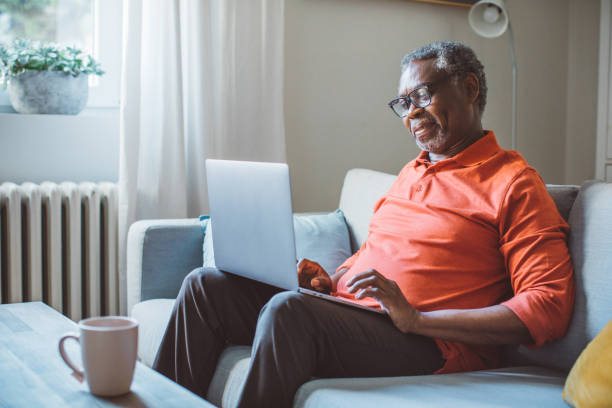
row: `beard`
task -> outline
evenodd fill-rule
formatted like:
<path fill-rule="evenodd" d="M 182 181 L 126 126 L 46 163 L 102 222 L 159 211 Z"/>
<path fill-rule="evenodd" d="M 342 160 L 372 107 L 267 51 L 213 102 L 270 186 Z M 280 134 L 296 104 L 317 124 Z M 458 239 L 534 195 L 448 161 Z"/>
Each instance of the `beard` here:
<path fill-rule="evenodd" d="M 411 134 L 414 138 L 417 146 L 423 151 L 440 154 L 445 150 L 448 137 L 437 118 L 432 115 L 427 111 L 423 111 L 422 114 L 415 118 L 416 123 L 411 122 L 411 126 L 409 128 Z M 430 127 L 424 133 L 418 130 L 417 129 L 418 137 L 412 129 L 420 127 L 424 125 Z"/>
<path fill-rule="evenodd" d="M 429 152 L 436 154 L 441 154 L 445 152 L 447 140 L 447 136 L 443 130 L 438 126 L 435 127 L 437 128 L 423 139 L 421 139 L 413 135 L 415 139 L 416 144 L 421 150 Z"/>

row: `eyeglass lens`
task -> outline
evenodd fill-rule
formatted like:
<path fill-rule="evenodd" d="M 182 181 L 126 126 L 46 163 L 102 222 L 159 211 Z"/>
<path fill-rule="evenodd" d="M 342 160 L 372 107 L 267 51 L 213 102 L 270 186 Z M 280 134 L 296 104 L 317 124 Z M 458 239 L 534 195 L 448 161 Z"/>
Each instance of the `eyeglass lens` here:
<path fill-rule="evenodd" d="M 398 116 L 404 117 L 408 114 L 410 103 L 405 100 L 409 99 L 417 108 L 423 108 L 429 105 L 431 101 L 431 95 L 427 87 L 423 87 L 413 91 L 405 98 L 401 98 L 396 100 L 392 107 Z"/>

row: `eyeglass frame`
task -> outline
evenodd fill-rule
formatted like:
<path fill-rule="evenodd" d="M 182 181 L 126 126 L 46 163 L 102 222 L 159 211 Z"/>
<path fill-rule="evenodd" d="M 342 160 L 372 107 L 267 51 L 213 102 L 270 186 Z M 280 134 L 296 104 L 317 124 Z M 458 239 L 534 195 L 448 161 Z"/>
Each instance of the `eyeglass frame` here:
<path fill-rule="evenodd" d="M 396 112 L 393 106 L 400 102 L 403 99 L 408 106 L 405 112 L 408 112 L 411 105 L 413 105 L 418 108 L 424 108 L 430 105 L 432 100 L 433 93 L 430 88 L 443 82 L 446 81 L 456 75 L 460 74 L 460 72 L 454 72 L 446 75 L 442 78 L 436 81 L 423 83 L 414 88 L 412 91 L 405 96 L 398 97 L 387 103 L 390 108 L 398 117 L 403 118 L 409 115 L 407 114 L 403 116 Z M 416 92 L 424 88 L 426 88 L 429 94 L 429 99 L 427 103 L 422 106 L 418 105 L 412 101 L 411 95 Z"/>

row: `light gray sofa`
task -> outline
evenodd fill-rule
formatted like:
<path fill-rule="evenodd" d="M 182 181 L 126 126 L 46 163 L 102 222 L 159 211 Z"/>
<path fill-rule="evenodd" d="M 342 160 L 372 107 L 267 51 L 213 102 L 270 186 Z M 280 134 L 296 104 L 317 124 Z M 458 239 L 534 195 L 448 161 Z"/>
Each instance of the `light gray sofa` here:
<path fill-rule="evenodd" d="M 349 379 L 315 379 L 303 385 L 295 396 L 294 407 L 526 407 L 566 407 L 561 395 L 566 375 L 580 353 L 612 317 L 612 184 L 588 182 L 581 186 L 547 186 L 561 213 L 571 226 L 569 245 L 576 272 L 576 298 L 574 315 L 567 336 L 538 350 L 529 350 L 523 347 L 506 347 L 506 361 L 508 368 L 467 373 L 409 377 Z M 145 364 L 151 365 L 169 317 L 173 302 L 185 275 L 202 264 L 202 233 L 199 219 L 187 220 L 158 220 L 137 222 L 130 229 L 128 241 L 128 310 L 140 322 L 139 357 Z M 374 203 L 389 189 L 396 176 L 363 169 L 355 169 L 348 172 L 342 190 L 340 204 L 350 230 L 353 252 L 365 240 Z M 207 397 L 214 404 L 225 407 L 234 407 L 249 363 L 250 347 L 229 346 L 222 354 Z"/>

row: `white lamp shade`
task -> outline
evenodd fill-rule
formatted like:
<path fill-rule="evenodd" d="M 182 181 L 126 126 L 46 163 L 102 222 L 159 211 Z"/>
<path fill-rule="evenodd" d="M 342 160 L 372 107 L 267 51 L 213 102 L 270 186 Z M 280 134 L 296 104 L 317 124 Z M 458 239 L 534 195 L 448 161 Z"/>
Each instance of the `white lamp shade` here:
<path fill-rule="evenodd" d="M 473 30 L 479 35 L 483 37 L 490 38 L 498 37 L 504 33 L 508 26 L 508 14 L 503 0 L 482 0 L 473 5 L 470 10 L 468 17 L 469 23 Z"/>

